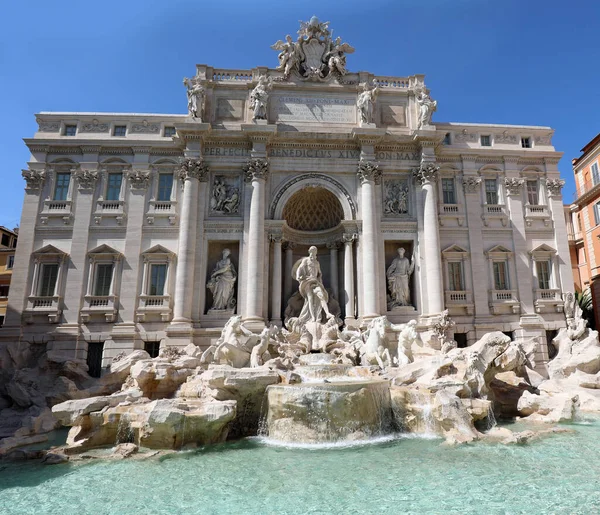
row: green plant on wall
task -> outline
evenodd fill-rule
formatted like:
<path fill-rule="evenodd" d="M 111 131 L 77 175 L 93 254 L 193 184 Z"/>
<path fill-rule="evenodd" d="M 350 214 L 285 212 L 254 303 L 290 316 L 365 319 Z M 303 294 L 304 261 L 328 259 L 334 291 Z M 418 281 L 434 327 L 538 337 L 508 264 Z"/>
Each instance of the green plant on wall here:
<path fill-rule="evenodd" d="M 575 297 L 578 304 L 582 311 L 583 318 L 587 320 L 588 325 L 591 329 L 595 330 L 595 318 L 594 313 L 593 302 L 590 288 L 587 288 L 581 292 L 576 292 Z"/>

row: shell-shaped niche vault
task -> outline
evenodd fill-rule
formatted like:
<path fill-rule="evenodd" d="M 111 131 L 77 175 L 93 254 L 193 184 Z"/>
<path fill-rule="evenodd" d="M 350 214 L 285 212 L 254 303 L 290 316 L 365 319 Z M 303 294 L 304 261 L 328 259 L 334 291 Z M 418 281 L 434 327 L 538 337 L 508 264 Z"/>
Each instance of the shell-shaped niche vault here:
<path fill-rule="evenodd" d="M 344 217 L 343 210 L 336 196 L 325 188 L 314 186 L 309 186 L 294 194 L 288 201 L 283 210 L 283 218 L 290 228 L 302 231 L 322 231 L 336 227 Z"/>

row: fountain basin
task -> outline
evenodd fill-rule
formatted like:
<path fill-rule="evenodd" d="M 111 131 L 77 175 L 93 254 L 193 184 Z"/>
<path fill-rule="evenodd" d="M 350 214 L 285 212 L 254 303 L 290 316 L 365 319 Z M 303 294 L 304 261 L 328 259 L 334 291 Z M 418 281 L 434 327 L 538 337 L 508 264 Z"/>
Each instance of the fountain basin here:
<path fill-rule="evenodd" d="M 384 380 L 361 381 L 345 381 L 284 385 L 272 385 L 267 388 L 268 409 L 264 430 L 265 436 L 277 441 L 293 443 L 329 443 L 341 441 L 361 440 L 389 434 L 394 431 L 394 425 L 388 381 Z"/>

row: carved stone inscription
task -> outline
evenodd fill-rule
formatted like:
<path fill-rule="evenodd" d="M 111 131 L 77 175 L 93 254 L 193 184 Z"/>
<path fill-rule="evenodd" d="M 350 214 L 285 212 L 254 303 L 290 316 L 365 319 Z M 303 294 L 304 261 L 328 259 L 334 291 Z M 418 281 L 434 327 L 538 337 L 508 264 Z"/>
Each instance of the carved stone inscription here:
<path fill-rule="evenodd" d="M 337 123 L 345 123 L 352 124 L 356 123 L 356 98 L 326 97 L 314 97 L 290 95 L 277 97 L 272 99 L 272 117 L 279 122 L 314 122 Z"/>

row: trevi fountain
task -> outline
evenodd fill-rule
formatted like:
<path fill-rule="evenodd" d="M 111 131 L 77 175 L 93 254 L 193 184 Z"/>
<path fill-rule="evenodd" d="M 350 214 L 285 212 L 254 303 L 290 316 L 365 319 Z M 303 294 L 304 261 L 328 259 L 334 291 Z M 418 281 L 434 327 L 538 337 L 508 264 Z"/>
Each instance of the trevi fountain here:
<path fill-rule="evenodd" d="M 550 344 L 557 352 L 551 360 L 538 350 L 546 345 L 544 333 L 530 334 L 524 329 L 512 337 L 499 330 L 471 331 L 468 345 L 457 345 L 454 327 L 473 315 L 468 304 L 460 314 L 431 308 L 439 305 L 441 273 L 429 260 L 439 259 L 440 242 L 427 231 L 436 231 L 435 199 L 425 217 L 422 254 L 417 240 L 391 240 L 384 270 L 385 294 L 371 268 L 376 266 L 377 231 L 360 248 L 362 281 L 354 299 L 329 286 L 333 267 L 318 254 L 323 242 L 309 242 L 284 270 L 283 284 L 296 286 L 281 306 L 281 281 L 274 275 L 273 317 L 265 323 L 258 293 L 245 289 L 247 302 L 238 302 L 238 276 L 246 278 L 250 267 L 264 283 L 258 264 L 238 262 L 239 246 L 226 240 L 213 250 L 205 284 L 212 302 L 200 316 L 220 324 L 213 338 L 207 329 L 196 344 L 185 327 L 167 334 L 156 358 L 138 346 L 106 357 L 100 377 L 90 377 L 87 360 L 67 347 L 47 346 L 21 336 L 0 346 L 0 513 L 286 513 L 595 513 L 600 511 L 600 419 L 600 345 L 597 332 L 588 329 L 573 295 L 567 292 L 538 308 L 557 329 Z M 281 54 L 274 80 L 260 76 L 250 90 L 249 108 L 258 129 L 266 127 L 268 96 L 277 81 L 350 84 L 344 56 L 354 50 L 339 39 L 330 42 L 327 58 L 316 67 L 303 66 L 297 45 L 290 36 L 274 46 Z M 242 184 L 216 178 L 207 211 L 219 215 L 239 214 Z M 377 205 L 385 215 L 410 217 L 412 185 L 392 182 L 387 200 Z M 372 129 L 377 86 L 367 82 L 356 91 L 356 104 L 364 130 Z M 368 223 L 345 222 L 350 232 L 339 235 L 348 245 L 345 289 L 354 288 L 352 242 L 365 237 Z M 170 312 L 148 294 L 137 324 L 169 322 Z M 436 105 L 424 88 L 416 92 L 417 126 L 434 129 L 430 120 Z M 192 286 L 177 267 L 176 285 L 191 294 L 175 296 L 175 314 L 191 312 Z M 190 123 L 201 117 L 203 86 L 187 80 Z M 493 304 L 498 321 L 519 315 L 515 300 L 508 297 Z M 438 169 L 426 161 L 417 171 L 425 190 Z M 87 322 L 100 312 L 103 323 L 116 316 L 98 303 L 85 313 Z M 173 259 L 167 248 L 156 244 L 148 260 Z M 250 227 L 257 249 L 264 249 L 263 226 Z M 363 176 L 377 177 L 377 165 L 361 163 Z M 314 20 L 304 25 L 328 35 L 327 25 Z M 472 194 L 482 181 L 473 176 L 464 189 Z M 503 247 L 495 246 L 490 256 L 511 254 Z M 62 314 L 55 310 L 43 316 L 55 323 Z M 255 160 L 247 166 L 255 172 L 267 166 Z M 281 237 L 275 243 L 281 272 Z M 151 217 L 159 235 L 160 214 Z M 322 42 L 316 40 L 304 50 L 314 51 Z M 60 254 L 52 247 L 44 259 Z M 416 290 L 427 272 L 428 284 Z M 246 259 L 261 260 L 258 250 Z M 372 192 L 377 183 L 364 180 Z"/>

